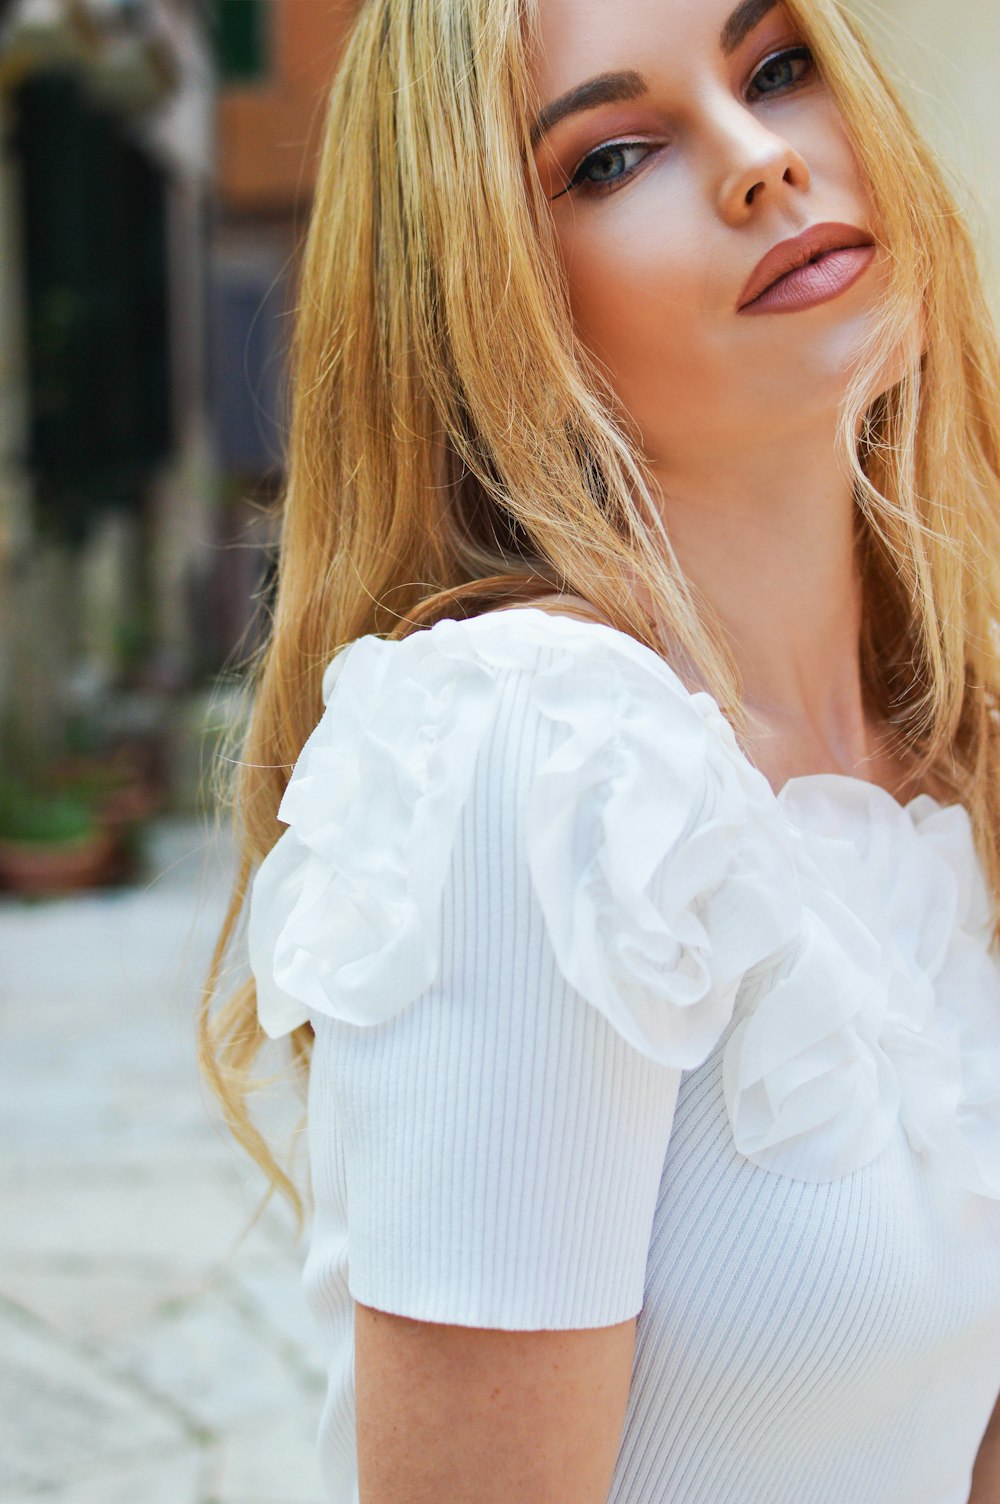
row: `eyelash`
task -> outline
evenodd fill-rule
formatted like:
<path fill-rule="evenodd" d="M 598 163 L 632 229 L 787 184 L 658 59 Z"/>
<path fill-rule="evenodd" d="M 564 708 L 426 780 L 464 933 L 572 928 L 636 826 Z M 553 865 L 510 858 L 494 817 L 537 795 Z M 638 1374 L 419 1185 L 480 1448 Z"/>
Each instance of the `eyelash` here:
<path fill-rule="evenodd" d="M 586 197 L 603 195 L 616 189 L 640 170 L 636 167 L 603 184 L 587 182 L 584 175 L 592 162 L 602 156 L 626 152 L 629 148 L 645 150 L 647 154 L 657 149 L 645 142 L 622 140 L 605 143 L 588 153 L 577 166 L 567 186 L 553 197 L 557 198 L 566 193 L 576 191 Z M 782 88 L 767 91 L 757 98 L 766 98 L 772 95 L 789 93 L 807 81 L 814 68 L 812 52 L 808 47 L 802 45 L 784 49 L 765 58 L 755 70 L 750 82 L 750 88 L 767 68 L 786 61 L 803 61 L 807 65 L 803 77 Z"/>

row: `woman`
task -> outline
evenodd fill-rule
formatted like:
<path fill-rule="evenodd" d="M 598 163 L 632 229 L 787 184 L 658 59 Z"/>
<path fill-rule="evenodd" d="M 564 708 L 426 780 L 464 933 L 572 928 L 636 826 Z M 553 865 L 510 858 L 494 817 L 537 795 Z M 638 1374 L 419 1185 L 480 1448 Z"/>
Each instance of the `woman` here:
<path fill-rule="evenodd" d="M 1000 1480 L 1000 965 L 995 948 L 1000 880 L 998 361 L 968 238 L 934 164 L 839 1 L 367 0 L 358 13 L 333 91 L 301 284 L 287 499 L 273 631 L 260 666 L 236 794 L 244 864 L 206 995 L 213 996 L 249 880 L 251 984 L 202 1021 L 204 1062 L 240 1138 L 296 1200 L 245 1109 L 255 1051 L 285 1035 L 308 1080 L 314 1222 L 303 1284 L 329 1348 L 329 1386 L 318 1441 L 325 1487 L 334 1503 L 540 1500 L 626 1504 L 987 1504 Z"/>

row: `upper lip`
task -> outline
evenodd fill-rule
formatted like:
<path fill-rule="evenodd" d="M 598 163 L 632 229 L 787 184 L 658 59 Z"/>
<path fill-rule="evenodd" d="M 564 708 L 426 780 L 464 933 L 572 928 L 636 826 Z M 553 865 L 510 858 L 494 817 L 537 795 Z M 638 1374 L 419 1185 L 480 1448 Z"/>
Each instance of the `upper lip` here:
<path fill-rule="evenodd" d="M 767 252 L 753 270 L 739 298 L 738 308 L 741 309 L 761 295 L 778 279 L 806 264 L 821 253 L 839 249 L 872 245 L 874 241 L 871 235 L 855 226 L 830 222 L 813 225 L 796 237 L 780 242 Z"/>

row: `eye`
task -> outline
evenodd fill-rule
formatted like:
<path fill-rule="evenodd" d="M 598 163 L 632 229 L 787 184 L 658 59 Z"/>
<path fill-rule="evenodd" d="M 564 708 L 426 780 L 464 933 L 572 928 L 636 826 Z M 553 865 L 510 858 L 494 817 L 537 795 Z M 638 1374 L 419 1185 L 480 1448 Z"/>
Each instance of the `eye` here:
<path fill-rule="evenodd" d="M 605 143 L 584 157 L 575 170 L 567 187 L 552 197 L 557 198 L 570 191 L 577 190 L 587 193 L 599 193 L 611 190 L 632 176 L 646 155 L 654 149 L 651 145 L 637 142 Z"/>
<path fill-rule="evenodd" d="M 748 90 L 750 97 L 759 98 L 788 91 L 803 83 L 813 74 L 815 66 L 811 50 L 805 46 L 798 46 L 773 55 L 764 61 L 751 80 Z"/>

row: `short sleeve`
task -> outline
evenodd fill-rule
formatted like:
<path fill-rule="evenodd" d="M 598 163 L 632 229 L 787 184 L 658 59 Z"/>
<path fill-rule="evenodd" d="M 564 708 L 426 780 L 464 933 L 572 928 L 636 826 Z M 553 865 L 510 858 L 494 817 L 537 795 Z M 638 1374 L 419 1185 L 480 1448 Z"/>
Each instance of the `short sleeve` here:
<path fill-rule="evenodd" d="M 596 1327 L 626 1320 L 641 1309 L 652 1225 L 682 1072 L 706 1058 L 731 1018 L 736 990 L 746 971 L 785 940 L 781 908 L 744 849 L 749 795 L 705 713 L 650 652 L 609 629 L 527 609 L 438 625 L 401 643 L 361 638 L 327 678 L 328 711 L 298 763 L 279 813 L 290 825 L 257 875 L 251 901 L 251 954 L 264 1028 L 278 1035 L 308 1016 L 314 1029 L 311 1132 L 338 1134 L 346 1179 L 349 1290 L 359 1302 L 413 1318 L 511 1330 Z"/>

